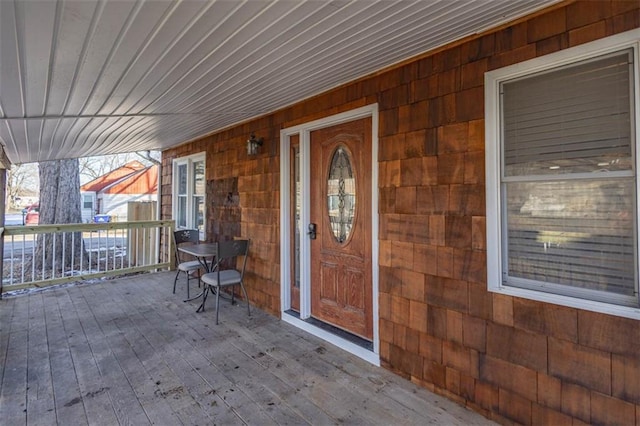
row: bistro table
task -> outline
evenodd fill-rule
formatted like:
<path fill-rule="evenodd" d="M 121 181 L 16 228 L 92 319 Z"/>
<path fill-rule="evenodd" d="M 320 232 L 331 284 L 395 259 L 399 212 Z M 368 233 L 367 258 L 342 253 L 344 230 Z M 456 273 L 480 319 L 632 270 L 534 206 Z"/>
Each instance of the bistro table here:
<path fill-rule="evenodd" d="M 218 243 L 199 243 L 201 244 L 188 245 L 178 248 L 179 251 L 194 256 L 202 265 L 206 273 L 210 272 L 214 264 L 214 259 L 217 255 L 218 251 Z M 197 295 L 191 298 L 185 300 L 185 302 L 193 300 L 203 296 L 207 288 L 203 286 L 203 290 Z"/>

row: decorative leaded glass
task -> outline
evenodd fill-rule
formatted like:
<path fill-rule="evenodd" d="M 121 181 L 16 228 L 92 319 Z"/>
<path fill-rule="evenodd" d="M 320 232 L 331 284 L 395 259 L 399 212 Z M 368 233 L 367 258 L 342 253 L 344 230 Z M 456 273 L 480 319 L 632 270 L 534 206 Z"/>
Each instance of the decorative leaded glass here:
<path fill-rule="evenodd" d="M 349 153 L 345 146 L 338 146 L 332 157 L 329 172 L 327 188 L 327 200 L 329 219 L 334 236 L 339 243 L 343 243 L 348 239 L 352 229 L 355 213 L 356 193 L 355 178 Z"/>

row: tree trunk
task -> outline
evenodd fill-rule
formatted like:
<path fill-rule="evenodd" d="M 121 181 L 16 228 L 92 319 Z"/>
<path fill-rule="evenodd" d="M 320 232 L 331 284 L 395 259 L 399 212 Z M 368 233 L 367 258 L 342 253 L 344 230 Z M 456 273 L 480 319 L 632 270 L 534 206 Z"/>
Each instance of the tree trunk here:
<path fill-rule="evenodd" d="M 78 159 L 69 159 L 39 163 L 40 189 L 39 224 L 58 224 L 81 223 L 81 206 L 79 172 Z M 37 271 L 57 272 L 70 270 L 72 265 L 80 267 L 80 259 L 87 259 L 87 254 L 83 254 L 82 233 L 62 233 L 44 234 L 39 236 L 34 261 Z"/>

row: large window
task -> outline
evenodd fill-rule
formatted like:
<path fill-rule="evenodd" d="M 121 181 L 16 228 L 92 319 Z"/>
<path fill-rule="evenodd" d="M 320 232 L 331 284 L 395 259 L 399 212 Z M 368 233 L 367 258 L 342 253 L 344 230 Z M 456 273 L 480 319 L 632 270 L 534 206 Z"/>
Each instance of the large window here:
<path fill-rule="evenodd" d="M 173 189 L 173 213 L 177 228 L 199 229 L 200 235 L 200 239 L 205 240 L 205 201 L 205 153 L 195 155 L 181 158 L 174 160 L 173 169 L 174 182 Z"/>
<path fill-rule="evenodd" d="M 638 84 L 638 30 L 488 73 L 486 77 L 487 230 L 489 290 L 607 312 L 619 312 L 627 307 L 626 316 L 637 316 L 638 296 L 637 164 L 636 160 Z"/>

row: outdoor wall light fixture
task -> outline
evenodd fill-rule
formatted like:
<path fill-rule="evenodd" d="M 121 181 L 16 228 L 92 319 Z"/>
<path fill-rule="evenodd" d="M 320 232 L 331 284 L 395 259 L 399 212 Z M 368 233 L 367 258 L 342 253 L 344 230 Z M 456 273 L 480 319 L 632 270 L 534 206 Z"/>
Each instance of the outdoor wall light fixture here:
<path fill-rule="evenodd" d="M 247 141 L 247 154 L 250 155 L 256 155 L 258 152 L 259 147 L 263 145 L 264 140 L 262 137 L 258 138 L 256 138 L 255 133 L 252 132 L 249 139 Z"/>

